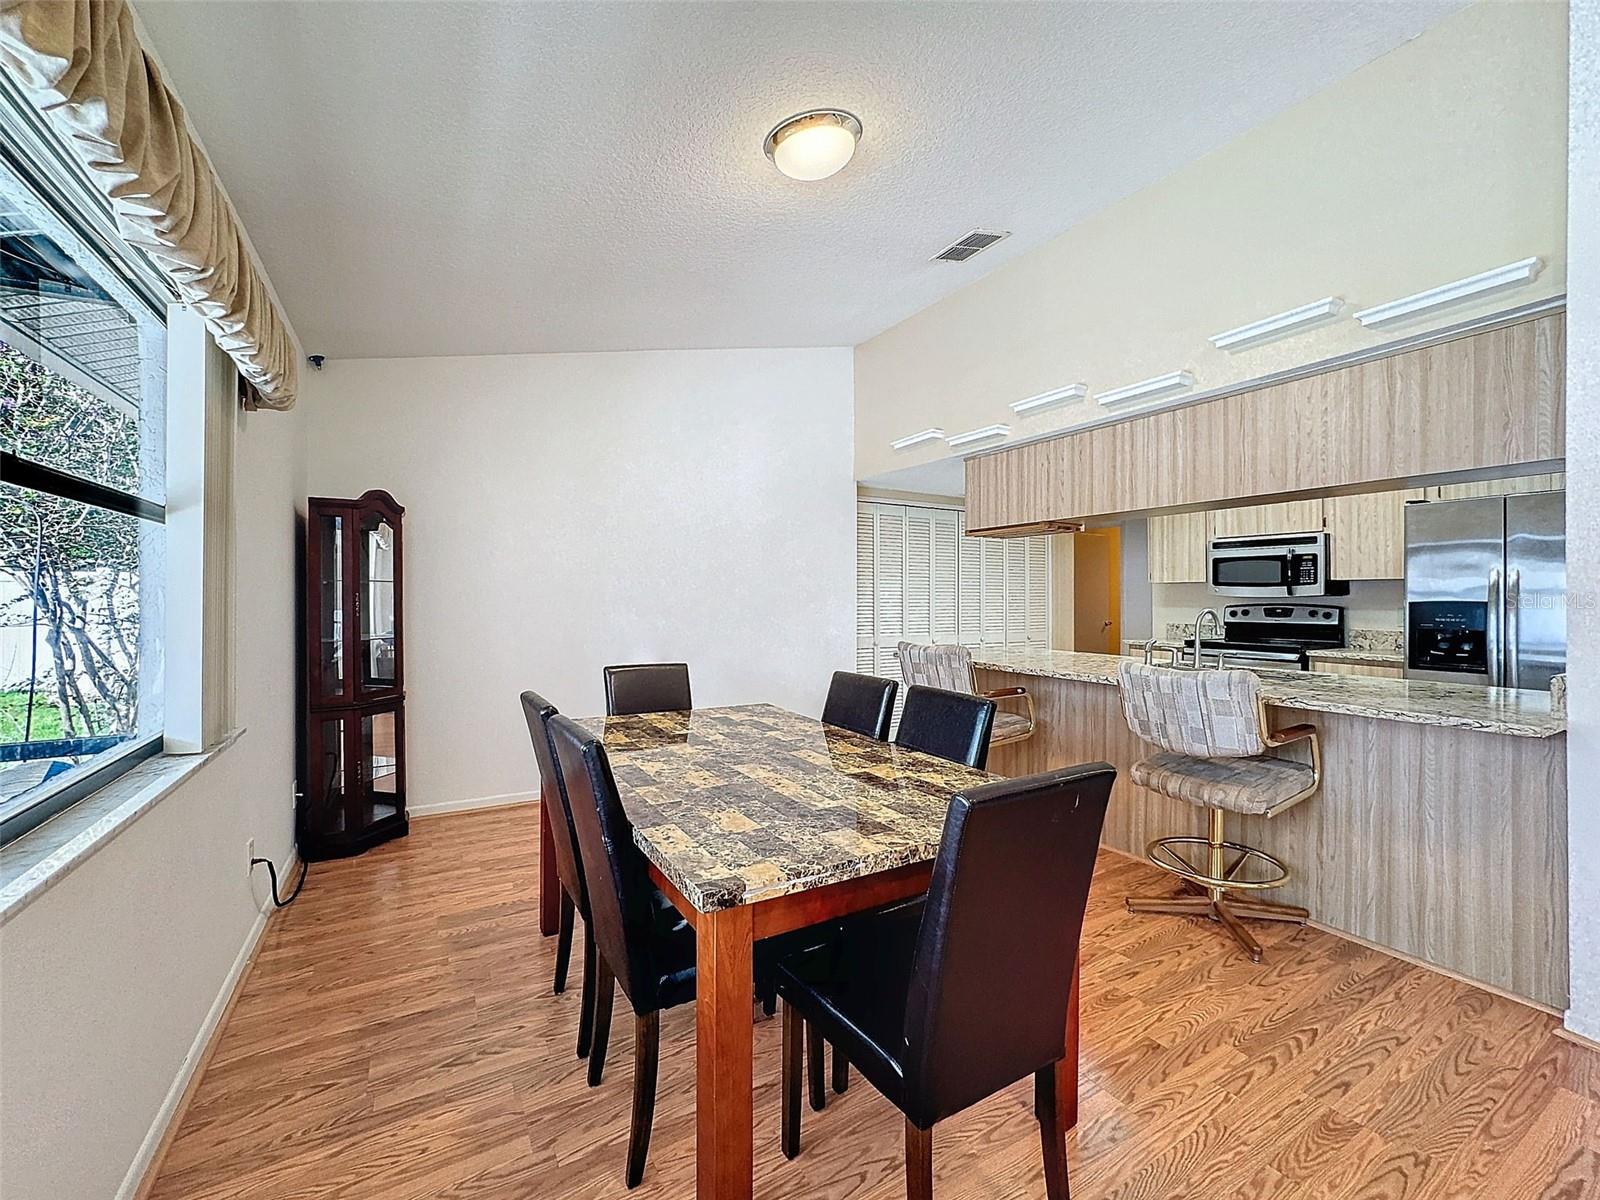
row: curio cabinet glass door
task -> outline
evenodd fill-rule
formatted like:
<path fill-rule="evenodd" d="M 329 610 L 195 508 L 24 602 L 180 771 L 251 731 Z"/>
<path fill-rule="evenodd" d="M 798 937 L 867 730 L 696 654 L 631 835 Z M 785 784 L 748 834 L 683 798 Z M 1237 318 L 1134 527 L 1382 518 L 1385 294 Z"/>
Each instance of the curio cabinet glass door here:
<path fill-rule="evenodd" d="M 357 499 L 312 499 L 304 531 L 304 617 L 300 786 L 297 827 L 301 855 L 309 861 L 351 855 L 406 832 L 402 596 L 402 509 L 387 492 L 373 491 Z"/>

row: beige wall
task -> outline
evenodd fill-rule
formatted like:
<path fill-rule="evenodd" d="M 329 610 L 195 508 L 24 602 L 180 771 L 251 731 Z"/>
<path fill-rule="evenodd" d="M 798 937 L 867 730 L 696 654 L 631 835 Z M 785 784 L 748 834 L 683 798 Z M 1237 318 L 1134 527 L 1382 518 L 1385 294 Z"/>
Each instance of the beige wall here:
<path fill-rule="evenodd" d="M 1017 439 L 1100 416 L 1091 400 L 1024 420 L 1010 413 L 1009 402 L 1079 380 L 1100 391 L 1184 367 L 1193 370 L 1200 390 L 1223 386 L 1564 291 L 1566 271 L 1566 5 L 1486 2 L 1475 5 L 1219 151 L 1094 216 L 1048 244 L 856 348 L 856 473 L 862 479 L 948 454 L 939 443 L 893 453 L 891 440 L 933 425 L 953 433 L 995 422 L 1009 422 Z M 1370 333 L 1347 317 L 1289 339 L 1232 355 L 1211 348 L 1207 336 L 1330 294 L 1344 297 L 1352 311 L 1535 254 L 1548 264 L 1534 283 L 1408 326 Z"/>
<path fill-rule="evenodd" d="M 295 772 L 295 515 L 304 498 L 305 410 L 258 413 L 241 415 L 236 453 L 237 586 L 235 610 L 239 739 L 7 923 L 0 933 L 0 1121 L 4 1144 L 0 1192 L 8 1200 L 124 1200 L 133 1196 L 202 1044 L 196 1039 L 216 1017 L 270 902 L 264 870 L 246 871 L 246 844 L 283 867 L 292 852 Z"/>
<path fill-rule="evenodd" d="M 530 798 L 538 782 L 517 693 L 534 687 L 565 712 L 603 711 L 602 666 L 617 662 L 688 661 L 697 707 L 763 701 L 819 713 L 832 672 L 854 663 L 855 498 L 851 478 L 851 354 L 846 348 L 789 350 L 676 351 L 333 361 L 306 379 L 305 403 L 312 414 L 308 471 L 313 494 L 351 495 L 381 486 L 406 506 L 405 585 L 408 784 L 413 812 L 498 799 Z"/>

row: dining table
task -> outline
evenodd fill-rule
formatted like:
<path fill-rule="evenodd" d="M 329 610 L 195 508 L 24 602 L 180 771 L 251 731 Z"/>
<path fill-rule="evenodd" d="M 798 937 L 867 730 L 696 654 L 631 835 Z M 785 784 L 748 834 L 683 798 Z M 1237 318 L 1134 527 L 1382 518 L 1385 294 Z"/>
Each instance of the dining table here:
<path fill-rule="evenodd" d="M 750 1200 L 753 1193 L 753 945 L 762 939 L 915 896 L 927 889 L 952 795 L 999 777 L 960 764 L 835 727 L 772 705 L 751 705 L 580 719 L 579 723 L 604 743 L 622 802 L 653 881 L 695 929 L 697 944 L 696 1049 L 696 1175 L 698 1200 Z M 1056 1067 L 1057 1129 L 1062 1144 L 1077 1119 L 1078 977 L 1075 971 L 1068 1001 L 1064 1056 Z M 541 810 L 541 926 L 553 933 L 558 892 L 546 814 Z"/>

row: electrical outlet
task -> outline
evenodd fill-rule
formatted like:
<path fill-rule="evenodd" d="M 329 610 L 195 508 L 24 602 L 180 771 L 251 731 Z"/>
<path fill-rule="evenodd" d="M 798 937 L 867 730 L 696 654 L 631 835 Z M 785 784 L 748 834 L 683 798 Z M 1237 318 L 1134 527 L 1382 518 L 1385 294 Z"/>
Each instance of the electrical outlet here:
<path fill-rule="evenodd" d="M 255 852 L 255 839 L 252 837 L 247 840 L 247 871 L 253 871 L 253 861 L 256 857 Z"/>

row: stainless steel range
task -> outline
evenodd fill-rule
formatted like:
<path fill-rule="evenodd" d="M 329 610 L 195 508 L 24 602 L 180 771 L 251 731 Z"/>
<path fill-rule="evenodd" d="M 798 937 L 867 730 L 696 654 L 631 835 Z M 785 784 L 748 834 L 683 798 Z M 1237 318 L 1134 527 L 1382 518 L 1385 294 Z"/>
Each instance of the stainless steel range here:
<path fill-rule="evenodd" d="M 1208 625 L 1197 621 L 1197 633 L 1201 633 L 1201 661 L 1208 665 L 1220 659 L 1221 666 L 1262 667 L 1290 670 L 1309 670 L 1308 652 L 1314 649 L 1337 649 L 1345 646 L 1345 610 L 1340 606 L 1324 604 L 1287 604 L 1253 603 L 1227 606 L 1222 613 L 1220 636 L 1204 636 Z M 1195 637 L 1187 638 L 1184 643 L 1186 655 L 1194 656 Z"/>

